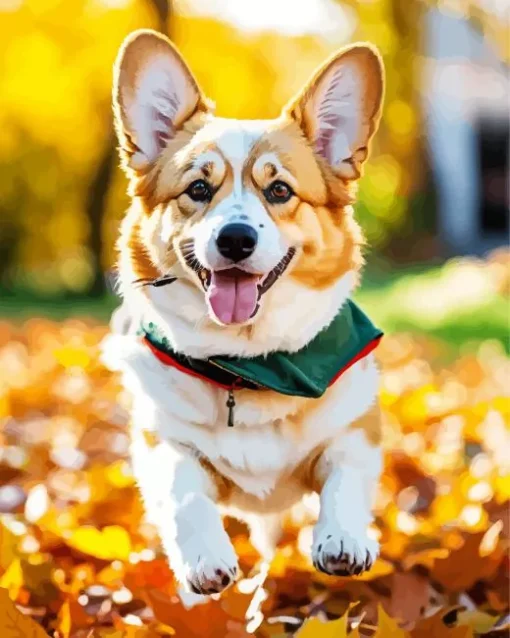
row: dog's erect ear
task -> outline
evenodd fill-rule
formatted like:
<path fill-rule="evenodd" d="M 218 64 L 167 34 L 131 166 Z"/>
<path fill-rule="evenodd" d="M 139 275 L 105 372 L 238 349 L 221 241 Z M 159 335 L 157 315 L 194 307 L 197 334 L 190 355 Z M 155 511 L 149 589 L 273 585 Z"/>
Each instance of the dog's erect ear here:
<path fill-rule="evenodd" d="M 142 171 L 151 165 L 182 124 L 198 110 L 207 110 L 206 102 L 191 72 L 175 48 L 166 37 L 152 30 L 139 30 L 128 36 L 121 47 L 114 68 L 114 79 L 113 98 L 116 126 L 122 151 L 128 166 L 136 171 Z"/>
<path fill-rule="evenodd" d="M 317 70 L 303 90 L 286 108 L 286 112 L 298 122 L 317 154 L 327 161 L 337 174 L 346 179 L 355 179 L 360 176 L 361 166 L 368 154 L 368 144 L 376 129 L 379 119 L 383 95 L 383 65 L 380 55 L 373 46 L 366 44 L 356 44 L 336 54 Z"/>

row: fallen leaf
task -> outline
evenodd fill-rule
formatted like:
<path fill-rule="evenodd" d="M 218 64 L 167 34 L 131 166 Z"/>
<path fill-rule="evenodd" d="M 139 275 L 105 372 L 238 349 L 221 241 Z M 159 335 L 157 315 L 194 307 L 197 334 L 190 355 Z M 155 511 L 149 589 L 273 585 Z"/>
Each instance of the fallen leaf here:
<path fill-rule="evenodd" d="M 468 610 L 459 612 L 457 619 L 459 625 L 465 625 L 470 627 L 475 633 L 480 634 L 488 633 L 496 624 L 498 622 L 498 618 L 490 615 L 477 609 L 473 610 Z"/>
<path fill-rule="evenodd" d="M 370 570 L 362 573 L 361 575 L 356 577 L 356 581 L 372 581 L 383 577 L 393 573 L 395 569 L 394 564 L 381 558 L 378 558 Z"/>
<path fill-rule="evenodd" d="M 68 540 L 66 541 L 68 545 L 81 552 L 103 560 L 115 560 L 115 559 L 127 561 L 131 552 L 131 543 L 130 538 L 126 530 L 119 526 L 108 526 L 100 530 L 90 526 L 81 527 L 74 531 Z"/>
<path fill-rule="evenodd" d="M 0 567 L 4 570 L 8 568 L 11 563 L 16 557 L 17 553 L 16 551 L 19 541 L 18 537 L 0 521 Z"/>
<path fill-rule="evenodd" d="M 56 628 L 59 632 L 61 638 L 69 638 L 71 633 L 72 621 L 69 601 L 65 601 L 61 607 L 57 616 Z"/>
<path fill-rule="evenodd" d="M 0 635 L 4 638 L 48 638 L 48 636 L 41 626 L 39 625 L 29 617 L 21 613 L 10 599 L 8 593 L 5 589 L 0 588 Z"/>
<path fill-rule="evenodd" d="M 424 613 L 429 604 L 429 584 L 428 579 L 423 576 L 413 573 L 395 573 L 392 577 L 390 588 L 391 592 L 389 611 L 393 619 L 397 619 L 406 626 L 418 620 Z"/>
<path fill-rule="evenodd" d="M 19 559 L 14 559 L 0 578 L 0 588 L 3 588 L 7 590 L 11 600 L 17 600 L 20 591 L 24 581 L 20 561 Z"/>
<path fill-rule="evenodd" d="M 430 549 L 426 549 L 418 552 L 413 552 L 403 558 L 403 568 L 407 571 L 411 570 L 414 567 L 420 565 L 430 570 L 432 569 L 437 559 L 443 559 L 448 558 L 450 551 L 446 548 L 434 548 Z"/>
<path fill-rule="evenodd" d="M 480 552 L 480 546 L 484 533 L 466 535 L 460 548 L 452 550 L 446 558 L 436 560 L 431 572 L 432 578 L 441 584 L 444 588 L 455 592 L 468 590 L 479 580 L 489 580 L 496 572 L 503 556 L 503 550 L 498 546 L 494 546 L 491 554 L 482 556 Z"/>
<path fill-rule="evenodd" d="M 432 616 L 418 622 L 416 626 L 411 632 L 411 638 L 473 638 L 473 632 L 471 628 L 466 626 L 449 626 L 443 621 L 450 611 L 446 610 L 441 610 Z M 458 610 L 458 607 L 452 609 L 452 611 Z"/>
<path fill-rule="evenodd" d="M 209 638 L 224 638 L 226 634 L 228 623 L 232 621 L 223 608 L 221 601 L 209 600 L 190 609 L 185 608 L 177 596 L 169 596 L 155 589 L 148 589 L 145 593 L 145 597 L 153 609 L 157 621 L 170 626 L 175 629 L 177 636 L 183 635 L 187 638 L 201 638 L 205 635 Z"/>
<path fill-rule="evenodd" d="M 296 638 L 347 638 L 347 613 L 341 619 L 329 622 L 323 622 L 317 618 L 307 619 L 302 626 L 299 631 L 295 634 Z"/>
<path fill-rule="evenodd" d="M 409 634 L 398 626 L 397 621 L 389 616 L 381 605 L 378 606 L 378 622 L 377 629 L 374 635 L 374 638 L 408 638 Z"/>

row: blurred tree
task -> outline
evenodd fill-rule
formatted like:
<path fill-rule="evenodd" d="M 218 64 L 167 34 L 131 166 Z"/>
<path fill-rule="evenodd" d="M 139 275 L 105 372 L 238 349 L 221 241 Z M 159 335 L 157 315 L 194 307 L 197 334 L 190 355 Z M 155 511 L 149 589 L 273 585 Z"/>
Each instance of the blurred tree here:
<path fill-rule="evenodd" d="M 85 211 L 89 224 L 88 246 L 91 263 L 92 275 L 87 292 L 90 296 L 102 296 L 106 290 L 103 260 L 104 252 L 103 225 L 107 208 L 107 200 L 115 167 L 117 163 L 116 142 L 111 111 L 111 104 L 109 100 L 98 107 L 108 122 L 108 138 L 93 177 L 88 191 Z M 156 17 L 156 29 L 169 36 L 170 8 L 170 0 L 147 0 Z"/>
<path fill-rule="evenodd" d="M 247 31 L 197 11 L 177 12 L 170 0 L 11 0 L 0 4 L 0 34 L 3 52 L 0 67 L 0 282 L 50 294 L 61 292 L 102 294 L 105 286 L 103 274 L 115 261 L 114 245 L 120 217 L 127 205 L 125 176 L 118 170 L 110 107 L 111 67 L 122 39 L 135 28 L 152 27 L 170 35 L 184 55 L 207 95 L 216 102 L 218 116 L 241 118 L 276 117 L 282 105 L 298 90 L 317 65 L 347 40 L 366 39 L 378 45 L 385 59 L 388 76 L 384 117 L 360 189 L 357 210 L 374 248 L 383 250 L 407 229 L 416 233 L 420 216 L 409 212 L 422 195 L 426 183 L 419 95 L 422 70 L 421 42 L 424 10 L 436 0 L 364 0 L 336 0 L 345 10 L 345 28 L 324 37 L 314 34 L 290 35 L 282 30 Z M 480 23 L 486 33 L 498 32 L 497 21 L 482 18 Z"/>

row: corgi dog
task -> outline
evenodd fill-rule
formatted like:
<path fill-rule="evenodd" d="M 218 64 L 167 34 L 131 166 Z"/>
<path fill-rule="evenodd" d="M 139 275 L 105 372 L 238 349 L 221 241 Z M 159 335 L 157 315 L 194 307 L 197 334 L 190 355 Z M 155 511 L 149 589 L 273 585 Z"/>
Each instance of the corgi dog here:
<path fill-rule="evenodd" d="M 375 47 L 365 43 L 351 45 L 329 58 L 275 120 L 251 121 L 217 118 L 184 59 L 168 39 L 148 29 L 127 36 L 115 63 L 113 104 L 123 166 L 127 174 L 132 203 L 122 223 L 118 247 L 119 286 L 133 331 L 107 336 L 102 354 L 107 366 L 122 373 L 123 384 L 132 398 L 131 458 L 148 519 L 156 526 L 173 571 L 185 590 L 205 595 L 221 592 L 236 579 L 239 561 L 221 520 L 224 511 L 241 517 L 251 525 L 253 543 L 264 555 L 277 542 L 283 514 L 307 493 L 319 494 L 320 511 L 311 549 L 314 566 L 329 574 L 347 576 L 369 570 L 378 554 L 378 544 L 368 533 L 372 502 L 381 469 L 380 420 L 377 398 L 378 372 L 372 351 L 381 335 L 364 331 L 369 322 L 349 299 L 361 277 L 363 236 L 352 212 L 356 185 L 379 121 L 383 96 L 383 63 Z"/>

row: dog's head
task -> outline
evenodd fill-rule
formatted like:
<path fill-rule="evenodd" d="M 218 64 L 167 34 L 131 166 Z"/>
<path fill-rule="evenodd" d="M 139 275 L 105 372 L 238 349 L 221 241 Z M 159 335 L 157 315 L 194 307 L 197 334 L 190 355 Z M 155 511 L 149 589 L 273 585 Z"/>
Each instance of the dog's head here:
<path fill-rule="evenodd" d="M 185 62 L 167 39 L 151 31 L 138 31 L 127 38 L 120 51 L 115 68 L 114 107 L 123 162 L 131 181 L 131 194 L 138 201 L 121 248 L 134 278 L 152 281 L 172 273 L 199 292 L 210 319 L 221 326 L 257 322 L 268 294 L 277 304 L 279 283 L 288 277 L 304 288 L 327 289 L 348 272 L 361 267 L 361 233 L 352 215 L 353 186 L 366 159 L 368 144 L 378 124 L 383 90 L 382 62 L 374 48 L 364 43 L 351 46 L 331 57 L 315 74 L 277 120 L 259 121 L 230 120 L 213 117 L 209 104 Z"/>

